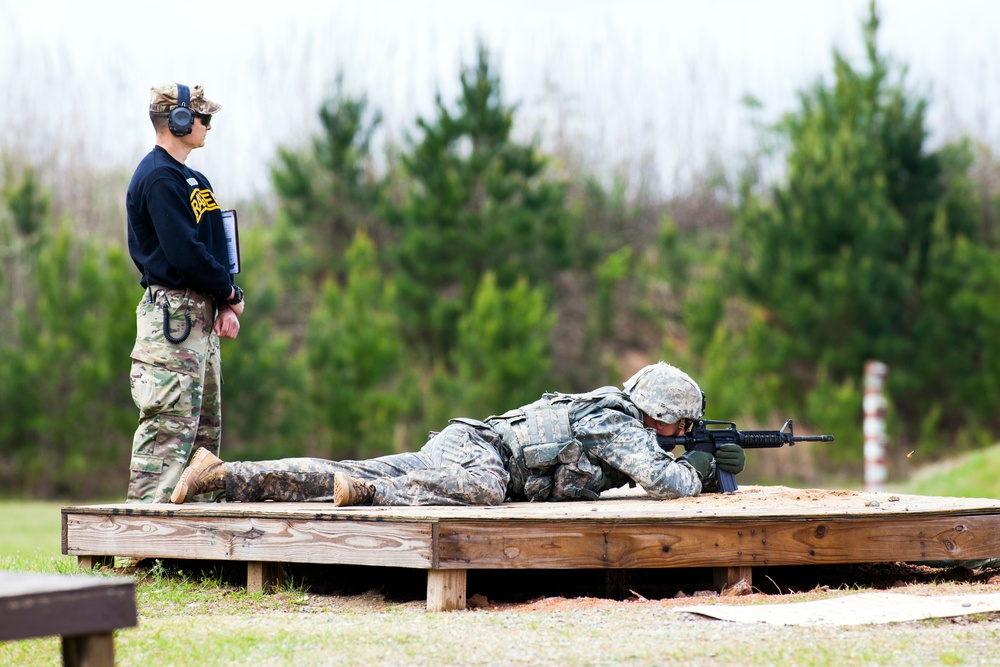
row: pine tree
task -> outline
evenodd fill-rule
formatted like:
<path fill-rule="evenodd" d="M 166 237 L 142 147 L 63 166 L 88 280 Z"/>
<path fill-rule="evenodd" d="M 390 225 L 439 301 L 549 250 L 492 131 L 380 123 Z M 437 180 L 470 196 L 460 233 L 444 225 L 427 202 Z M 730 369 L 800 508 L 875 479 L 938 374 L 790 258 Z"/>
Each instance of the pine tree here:
<path fill-rule="evenodd" d="M 457 318 L 471 303 L 474 292 L 487 271 L 494 274 L 498 287 L 509 288 L 522 278 L 536 284 L 570 261 L 570 225 L 565 203 L 565 185 L 546 174 L 546 161 L 533 145 L 518 143 L 512 137 L 515 109 L 503 102 L 499 77 L 492 70 L 486 48 L 480 46 L 476 65 L 461 72 L 461 93 L 452 110 L 437 96 L 437 118 L 417 120 L 421 135 L 401 157 L 407 187 L 401 201 L 393 209 L 390 221 L 398 230 L 398 241 L 393 250 L 401 299 L 407 312 L 406 328 L 439 360 L 455 343 Z"/>
<path fill-rule="evenodd" d="M 508 290 L 499 288 L 492 273 L 487 273 L 476 292 L 470 310 L 459 319 L 457 344 L 453 356 L 457 366 L 456 376 L 463 395 L 458 397 L 467 414 L 481 415 L 498 414 L 512 407 L 534 401 L 547 387 L 540 384 L 552 363 L 552 348 L 550 337 L 555 317 L 548 307 L 544 292 L 540 289 L 531 289 L 523 278 Z"/>
<path fill-rule="evenodd" d="M 802 94 L 798 111 L 788 114 L 776 129 L 788 146 L 784 180 L 761 197 L 748 181 L 737 214 L 737 256 L 726 264 L 736 289 L 753 304 L 746 337 L 760 363 L 785 378 L 778 386 L 790 397 L 802 396 L 820 374 L 835 384 L 857 378 L 866 359 L 881 359 L 894 369 L 890 377 L 894 399 L 904 406 L 913 430 L 939 400 L 951 405 L 947 392 L 961 393 L 969 373 L 987 371 L 996 376 L 995 343 L 975 330 L 974 321 L 998 294 L 995 272 L 975 271 L 975 287 L 960 280 L 949 267 L 975 268 L 974 256 L 985 262 L 992 253 L 974 249 L 983 241 L 983 229 L 968 182 L 969 150 L 961 143 L 931 150 L 927 147 L 926 100 L 910 92 L 905 85 L 905 69 L 897 70 L 877 48 L 878 19 L 873 2 L 864 29 L 867 69 L 857 70 L 835 52 L 833 84 L 821 83 Z M 948 298 L 971 302 L 961 321 L 949 313 Z M 972 359 L 983 357 L 984 346 L 993 362 L 986 366 Z M 947 357 L 950 368 L 937 363 Z"/>
<path fill-rule="evenodd" d="M 331 280 L 327 281 L 311 316 L 305 354 L 310 372 L 309 398 L 321 438 L 310 449 L 329 458 L 361 458 L 389 453 L 394 450 L 397 425 L 401 422 L 406 401 L 407 374 L 403 366 L 403 346 L 399 335 L 393 283 L 383 279 L 377 260 L 377 252 L 372 242 L 363 232 L 359 232 L 347 253 L 348 276 L 343 289 Z"/>
<path fill-rule="evenodd" d="M 381 122 L 381 114 L 370 110 L 365 96 L 352 96 L 345 91 L 341 74 L 336 80 L 334 93 L 319 109 L 320 130 L 307 149 L 280 148 L 276 164 L 272 168 L 272 181 L 281 205 L 279 241 L 286 245 L 286 263 L 281 267 L 284 274 L 304 276 L 311 284 L 321 284 L 326 277 L 335 276 L 342 277 L 345 270 L 344 255 L 359 229 L 377 240 L 382 232 L 382 224 L 378 214 L 383 185 L 375 172 L 372 150 L 372 137 Z"/>

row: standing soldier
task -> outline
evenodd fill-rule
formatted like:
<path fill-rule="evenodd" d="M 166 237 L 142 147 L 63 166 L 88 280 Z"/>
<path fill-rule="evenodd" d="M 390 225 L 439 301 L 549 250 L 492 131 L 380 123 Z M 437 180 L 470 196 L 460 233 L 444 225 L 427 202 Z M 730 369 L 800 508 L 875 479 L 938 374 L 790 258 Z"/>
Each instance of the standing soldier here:
<path fill-rule="evenodd" d="M 141 276 L 140 283 L 145 290 L 137 308 L 137 335 L 132 354 L 131 393 L 140 413 L 132 448 L 127 502 L 167 502 L 194 450 L 200 448 L 218 455 L 221 441 L 221 398 L 220 337 L 237 337 L 244 305 L 242 290 L 233 284 L 221 210 L 207 178 L 184 164 L 191 151 L 204 146 L 213 116 L 222 106 L 205 98 L 202 86 L 166 84 L 152 87 L 148 113 L 156 134 L 155 147 L 138 163 L 127 192 L 128 248 Z"/>
<path fill-rule="evenodd" d="M 678 369 L 662 362 L 643 368 L 624 384 L 624 390 L 609 386 L 581 394 L 547 393 L 538 401 L 484 421 L 455 418 L 418 451 L 391 455 L 369 460 L 339 462 L 310 458 L 296 458 L 265 462 L 224 462 L 205 449 L 197 452 L 170 499 L 177 504 L 202 494 L 223 491 L 229 501 L 331 501 L 338 506 L 358 504 L 391 505 L 495 505 L 507 500 L 559 500 L 596 499 L 603 490 L 638 484 L 653 498 L 666 499 L 697 495 L 705 483 L 714 481 L 716 468 L 735 473 L 743 470 L 744 456 L 739 445 L 723 445 L 716 454 L 690 450 L 677 459 L 658 445 L 656 435 L 682 436 L 703 413 L 703 395 L 695 381 Z"/>

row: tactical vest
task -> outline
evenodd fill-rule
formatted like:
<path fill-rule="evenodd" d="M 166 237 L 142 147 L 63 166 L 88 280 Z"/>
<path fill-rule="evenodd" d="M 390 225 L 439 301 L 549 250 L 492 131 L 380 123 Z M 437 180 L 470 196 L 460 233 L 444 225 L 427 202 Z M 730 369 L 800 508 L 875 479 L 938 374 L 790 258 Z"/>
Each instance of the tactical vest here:
<path fill-rule="evenodd" d="M 617 387 L 607 386 L 584 394 L 546 393 L 539 400 L 501 415 L 489 417 L 487 421 L 501 436 L 504 447 L 510 455 L 508 497 L 515 500 L 526 499 L 530 501 L 588 499 L 595 500 L 604 487 L 605 477 L 601 467 L 590 461 L 580 442 L 574 437 L 572 425 L 587 415 L 599 409 L 615 409 L 639 418 L 638 411 Z"/>

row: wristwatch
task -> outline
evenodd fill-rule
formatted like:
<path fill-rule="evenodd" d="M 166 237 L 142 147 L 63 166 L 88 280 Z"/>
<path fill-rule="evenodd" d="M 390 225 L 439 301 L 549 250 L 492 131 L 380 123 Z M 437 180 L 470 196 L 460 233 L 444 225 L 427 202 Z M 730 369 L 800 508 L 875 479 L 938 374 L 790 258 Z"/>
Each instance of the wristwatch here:
<path fill-rule="evenodd" d="M 234 295 L 230 298 L 226 300 L 229 305 L 237 305 L 241 303 L 244 298 L 244 293 L 242 289 L 238 286 L 234 285 Z"/>

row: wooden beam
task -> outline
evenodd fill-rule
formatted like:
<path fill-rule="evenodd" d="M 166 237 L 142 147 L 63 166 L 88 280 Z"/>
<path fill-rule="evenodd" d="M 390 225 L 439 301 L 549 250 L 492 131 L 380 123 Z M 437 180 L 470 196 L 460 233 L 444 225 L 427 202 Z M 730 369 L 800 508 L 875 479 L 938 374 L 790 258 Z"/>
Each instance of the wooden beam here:
<path fill-rule="evenodd" d="M 1000 516 L 934 517 L 908 517 L 896 515 L 889 520 L 868 517 L 795 521 L 716 521 L 699 524 L 685 523 L 605 524 L 516 522 L 488 523 L 442 523 L 439 527 L 438 568 L 522 569 L 719 567 L 977 559 L 1000 557 Z"/>
<path fill-rule="evenodd" d="M 456 569 L 449 570 L 432 569 L 428 571 L 427 588 L 427 610 L 431 612 L 458 610 L 465 610 L 466 602 L 467 571 Z"/>
<path fill-rule="evenodd" d="M 81 556 L 109 553 L 136 558 L 163 558 L 316 563 L 325 564 L 350 564 L 423 568 L 431 568 L 432 550 L 431 524 L 366 521 L 334 521 L 310 519 L 280 519 L 245 517 L 209 517 L 73 514 L 64 518 L 64 554 Z"/>

